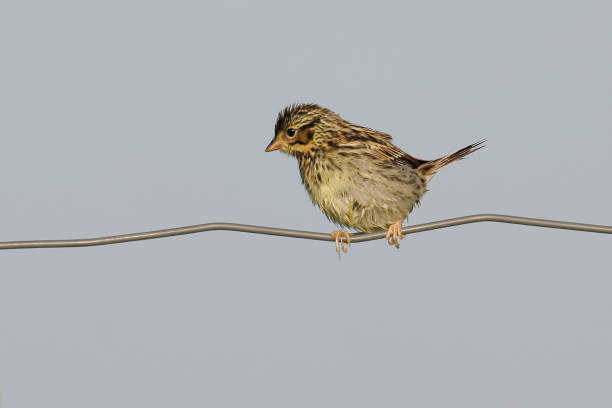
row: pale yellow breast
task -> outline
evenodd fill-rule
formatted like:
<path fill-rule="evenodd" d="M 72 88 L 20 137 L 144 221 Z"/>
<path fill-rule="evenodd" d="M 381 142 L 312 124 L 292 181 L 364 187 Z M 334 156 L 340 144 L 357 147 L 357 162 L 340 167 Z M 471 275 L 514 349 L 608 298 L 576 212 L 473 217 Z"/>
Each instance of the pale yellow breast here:
<path fill-rule="evenodd" d="M 400 167 L 389 170 L 381 169 L 372 162 L 344 163 L 339 169 L 321 165 L 314 165 L 302 172 L 302 176 L 313 203 L 320 207 L 330 220 L 338 224 L 364 231 L 372 231 L 385 229 L 390 225 L 407 216 L 425 191 L 425 182 L 417 177 L 410 168 Z"/>

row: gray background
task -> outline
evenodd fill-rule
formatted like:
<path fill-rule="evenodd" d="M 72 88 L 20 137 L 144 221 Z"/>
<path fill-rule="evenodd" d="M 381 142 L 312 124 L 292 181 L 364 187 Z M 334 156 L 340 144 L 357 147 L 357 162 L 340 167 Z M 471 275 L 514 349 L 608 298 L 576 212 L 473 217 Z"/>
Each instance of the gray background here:
<path fill-rule="evenodd" d="M 482 138 L 489 139 L 487 148 L 443 170 L 430 184 L 430 191 L 408 221 L 413 224 L 484 211 L 612 225 L 610 181 L 612 142 L 612 9 L 608 2 L 429 2 L 422 4 L 332 2 L 264 3 L 241 1 L 213 4 L 184 1 L 4 1 L 1 8 L 0 170 L 2 187 L 0 240 L 90 237 L 217 221 L 227 221 L 331 232 L 332 226 L 302 191 L 295 160 L 278 152 L 265 153 L 279 109 L 291 102 L 316 102 L 339 112 L 348 120 L 391 133 L 397 145 L 419 158 L 436 158 Z M 403 240 L 399 252 L 380 241 L 356 245 L 339 262 L 331 243 L 218 232 L 103 247 L 0 252 L 0 396 L 2 407 L 123 407 L 138 406 L 291 407 L 454 406 L 475 407 L 608 406 L 612 405 L 611 236 L 497 224 L 477 224 L 412 235 Z"/>

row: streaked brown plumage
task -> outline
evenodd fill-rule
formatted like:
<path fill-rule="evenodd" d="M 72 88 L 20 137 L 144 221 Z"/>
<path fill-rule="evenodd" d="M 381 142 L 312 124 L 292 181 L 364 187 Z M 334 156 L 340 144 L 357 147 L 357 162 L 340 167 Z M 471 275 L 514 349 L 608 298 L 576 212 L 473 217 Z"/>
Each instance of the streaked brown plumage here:
<path fill-rule="evenodd" d="M 391 135 L 350 123 L 329 109 L 313 104 L 296 104 L 287 107 L 279 113 L 275 128 L 275 136 L 265 151 L 281 150 L 297 158 L 302 181 L 314 204 L 318 205 L 330 220 L 339 225 L 366 232 L 388 230 L 387 238 L 389 242 L 399 248 L 398 237 L 402 239 L 401 230 L 402 223 L 426 191 L 427 183 L 439 169 L 483 147 L 483 141 L 472 144 L 449 155 L 431 161 L 418 159 L 405 153 L 391 142 Z M 350 235 L 344 231 L 334 231 L 332 235 L 339 250 L 341 240 L 345 237 L 344 252 L 350 242 Z"/>

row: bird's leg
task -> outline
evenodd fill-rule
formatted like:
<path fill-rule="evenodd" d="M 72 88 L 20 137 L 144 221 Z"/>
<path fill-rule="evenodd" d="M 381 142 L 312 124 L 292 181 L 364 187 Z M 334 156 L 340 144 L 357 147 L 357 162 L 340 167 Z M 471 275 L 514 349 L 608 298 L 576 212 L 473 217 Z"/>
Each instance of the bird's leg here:
<path fill-rule="evenodd" d="M 340 243 L 342 243 L 342 251 L 346 253 L 348 251 L 348 247 L 350 244 L 351 240 L 350 235 L 348 232 L 341 230 L 336 230 L 331 233 L 331 237 L 335 240 L 337 254 L 340 255 Z M 345 242 L 342 242 L 342 238 L 344 238 Z"/>
<path fill-rule="evenodd" d="M 405 237 L 402 233 L 402 225 L 403 219 L 398 221 L 390 226 L 386 235 L 386 239 L 388 240 L 389 245 L 395 245 L 398 249 L 400 246 L 399 242 L 397 238 L 403 239 Z"/>

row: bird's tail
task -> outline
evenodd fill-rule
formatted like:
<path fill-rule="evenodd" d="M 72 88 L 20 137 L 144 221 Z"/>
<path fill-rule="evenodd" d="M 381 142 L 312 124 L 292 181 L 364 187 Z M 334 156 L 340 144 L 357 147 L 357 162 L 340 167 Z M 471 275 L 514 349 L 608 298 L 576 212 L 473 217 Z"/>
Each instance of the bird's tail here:
<path fill-rule="evenodd" d="M 453 162 L 464 158 L 468 155 L 484 147 L 485 140 L 481 140 L 481 141 L 474 143 L 459 150 L 453 153 L 431 161 L 426 162 L 418 166 L 417 170 L 424 176 L 429 179 L 439 170 L 443 167 Z"/>

